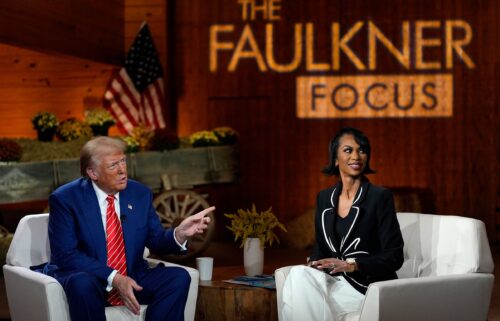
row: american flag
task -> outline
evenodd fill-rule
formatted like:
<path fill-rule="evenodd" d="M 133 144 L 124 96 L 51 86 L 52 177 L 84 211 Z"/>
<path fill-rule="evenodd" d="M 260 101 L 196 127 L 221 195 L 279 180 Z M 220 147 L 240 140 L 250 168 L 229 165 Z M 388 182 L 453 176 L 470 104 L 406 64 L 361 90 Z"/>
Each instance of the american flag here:
<path fill-rule="evenodd" d="M 111 80 L 104 94 L 105 105 L 117 121 L 118 128 L 125 133 L 131 134 L 134 127 L 140 124 L 146 124 L 150 129 L 165 128 L 165 122 L 163 111 L 165 107 L 163 72 L 148 25 L 144 23 L 134 41 L 128 53 L 123 67 Z"/>

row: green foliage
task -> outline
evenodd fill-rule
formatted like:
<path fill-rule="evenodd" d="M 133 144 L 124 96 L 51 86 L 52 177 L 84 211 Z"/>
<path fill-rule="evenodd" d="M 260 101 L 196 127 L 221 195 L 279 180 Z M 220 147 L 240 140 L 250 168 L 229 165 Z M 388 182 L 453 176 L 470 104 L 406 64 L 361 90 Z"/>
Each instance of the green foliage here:
<path fill-rule="evenodd" d="M 21 147 L 23 152 L 20 162 L 43 161 L 57 159 L 62 159 L 75 158 L 79 157 L 81 148 L 86 141 L 86 139 L 80 139 L 68 142 L 42 142 L 27 138 L 15 139 Z"/>
<path fill-rule="evenodd" d="M 241 240 L 241 246 L 242 248 L 247 238 L 259 238 L 261 246 L 264 247 L 267 242 L 271 247 L 274 241 L 280 242 L 274 231 L 276 227 L 286 232 L 286 228 L 277 218 L 273 213 L 271 207 L 266 211 L 258 213 L 254 204 L 252 204 L 252 209 L 238 209 L 236 214 L 223 214 L 231 220 L 231 226 L 225 226 L 235 234 L 235 241 Z"/>
<path fill-rule="evenodd" d="M 150 150 L 151 144 L 154 134 L 154 133 L 147 125 L 141 124 L 132 130 L 132 134 L 128 136 L 121 137 L 122 140 L 127 144 L 126 153 L 134 153 L 140 151 L 145 151 Z"/>
<path fill-rule="evenodd" d="M 101 107 L 96 108 L 90 109 L 85 111 L 85 121 L 88 125 L 93 126 L 109 126 L 107 127 L 114 125 L 116 122 L 109 111 Z"/>
<path fill-rule="evenodd" d="M 127 145 L 125 153 L 134 153 L 139 151 L 139 143 L 134 136 L 126 136 L 121 138 L 126 144 Z"/>
<path fill-rule="evenodd" d="M 238 135 L 236 131 L 229 127 L 218 127 L 210 131 L 206 130 L 193 133 L 189 138 L 190 144 L 194 147 L 221 146 L 219 145 L 231 145 L 236 143 L 238 139 Z"/>
<path fill-rule="evenodd" d="M 144 124 L 140 124 L 140 125 L 135 127 L 132 131 L 132 135 L 131 135 L 139 145 L 139 150 L 142 151 L 146 151 L 150 149 L 151 141 L 154 135 L 154 134 L 153 130 L 148 127 L 148 126 Z"/>
<path fill-rule="evenodd" d="M 87 124 L 72 118 L 61 123 L 58 136 L 63 141 L 44 142 L 26 138 L 17 138 L 12 140 L 20 145 L 22 153 L 20 160 L 21 162 L 44 161 L 48 160 L 61 159 L 78 158 L 82 147 L 92 136 L 92 132 Z M 153 132 L 144 126 L 140 126 L 134 130 L 133 136 L 121 137 L 127 144 L 127 153 L 132 153 L 150 149 L 155 150 L 165 150 L 177 148 L 189 148 L 193 146 L 189 137 L 177 137 L 175 134 L 164 129 Z M 216 146 L 221 144 L 215 134 L 216 129 L 213 131 L 207 131 L 217 142 Z M 222 131 L 227 132 L 229 127 L 225 127 Z"/>
<path fill-rule="evenodd" d="M 58 121 L 55 115 L 55 114 L 48 112 L 38 112 L 31 120 L 35 130 L 44 132 L 45 131 L 55 131 L 59 125 Z"/>
<path fill-rule="evenodd" d="M 215 146 L 220 145 L 218 137 L 211 131 L 198 131 L 200 132 L 196 132 L 190 136 L 190 144 L 194 147 L 200 147 Z"/>
<path fill-rule="evenodd" d="M 225 126 L 223 127 L 218 127 L 212 130 L 213 132 L 217 137 L 221 145 L 231 145 L 235 144 L 238 140 L 238 135 L 236 131 L 229 127 Z"/>
<path fill-rule="evenodd" d="M 92 137 L 93 133 L 89 125 L 77 119 L 73 118 L 69 118 L 61 123 L 57 131 L 57 135 L 59 139 L 65 142 L 71 141 L 82 138 L 88 138 Z"/>
<path fill-rule="evenodd" d="M 3 138 L 1 139 L 0 140 L 0 161 L 5 162 L 18 161 L 21 159 L 22 155 L 22 148 L 15 140 Z"/>

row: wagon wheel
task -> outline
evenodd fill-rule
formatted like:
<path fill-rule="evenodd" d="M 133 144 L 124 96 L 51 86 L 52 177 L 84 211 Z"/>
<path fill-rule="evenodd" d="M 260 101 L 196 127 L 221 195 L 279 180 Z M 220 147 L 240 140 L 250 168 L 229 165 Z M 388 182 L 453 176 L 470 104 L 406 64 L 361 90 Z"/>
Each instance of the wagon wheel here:
<path fill-rule="evenodd" d="M 153 205 L 162 224 L 165 228 L 176 227 L 187 217 L 197 213 L 200 211 L 209 207 L 208 203 L 203 196 L 193 191 L 187 190 L 170 190 L 162 193 L 153 200 Z M 203 234 L 197 234 L 188 241 L 188 251 L 186 255 L 170 255 L 163 257 L 169 261 L 181 261 L 190 259 L 196 256 L 205 250 L 208 246 L 215 230 L 215 221 L 213 213 L 208 213 L 211 221 Z"/>

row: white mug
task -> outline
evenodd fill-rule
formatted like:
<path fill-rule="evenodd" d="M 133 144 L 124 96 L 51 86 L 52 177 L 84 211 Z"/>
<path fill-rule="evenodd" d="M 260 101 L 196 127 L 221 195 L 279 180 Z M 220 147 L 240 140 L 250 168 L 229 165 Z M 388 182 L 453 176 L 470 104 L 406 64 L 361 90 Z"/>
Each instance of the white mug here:
<path fill-rule="evenodd" d="M 213 257 L 200 257 L 196 258 L 197 268 L 199 272 L 199 279 L 202 281 L 207 281 L 212 279 L 213 263 Z"/>

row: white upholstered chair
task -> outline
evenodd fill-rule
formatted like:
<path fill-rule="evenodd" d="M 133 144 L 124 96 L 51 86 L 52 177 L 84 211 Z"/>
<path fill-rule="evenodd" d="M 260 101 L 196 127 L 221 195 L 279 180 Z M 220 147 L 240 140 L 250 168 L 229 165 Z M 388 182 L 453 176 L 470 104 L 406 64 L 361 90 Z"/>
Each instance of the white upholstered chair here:
<path fill-rule="evenodd" d="M 397 272 L 399 279 L 374 283 L 369 286 L 361 311 L 348 315 L 346 320 L 367 321 L 438 321 L 485 321 L 487 317 L 494 280 L 493 270 L 494 266 L 486 233 L 484 223 L 476 219 L 454 216 L 411 213 L 397 213 L 398 218 L 405 244 L 404 249 L 404 263 L 401 269 Z M 275 274 L 276 279 L 279 320 L 282 321 L 282 288 L 290 267 L 284 267 L 277 270 Z"/>
<path fill-rule="evenodd" d="M 50 257 L 50 248 L 48 238 L 48 214 L 37 214 L 24 216 L 19 223 L 7 254 L 6 263 L 3 268 L 9 308 L 12 321 L 70 321 L 69 312 L 65 293 L 61 285 L 53 278 L 38 272 L 31 271 L 29 267 L 38 265 L 48 261 Z M 198 270 L 184 266 L 191 276 L 191 282 L 185 312 L 185 320 L 190 321 L 194 320 L 198 288 Z M 108 321 L 117 320 L 123 321 L 134 320 L 144 320 L 146 307 L 148 306 L 142 305 L 140 316 L 135 316 L 124 307 L 106 307 L 106 316 Z M 150 265 L 155 265 L 162 261 L 147 258 Z M 166 266 L 175 264 L 163 262 Z M 148 250 L 144 254 L 149 255 Z"/>

